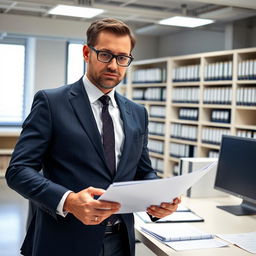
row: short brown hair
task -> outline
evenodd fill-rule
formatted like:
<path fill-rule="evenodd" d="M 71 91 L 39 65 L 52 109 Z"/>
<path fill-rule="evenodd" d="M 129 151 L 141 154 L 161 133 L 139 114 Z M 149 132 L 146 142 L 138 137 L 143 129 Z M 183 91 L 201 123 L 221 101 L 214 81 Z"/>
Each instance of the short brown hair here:
<path fill-rule="evenodd" d="M 128 26 L 123 22 L 119 20 L 111 18 L 105 18 L 103 19 L 97 20 L 93 22 L 90 26 L 87 31 L 87 45 L 90 46 L 94 46 L 96 45 L 98 36 L 101 31 L 108 31 L 118 35 L 127 35 L 130 37 L 131 43 L 131 52 L 134 47 L 136 42 L 135 38 L 132 32 Z"/>

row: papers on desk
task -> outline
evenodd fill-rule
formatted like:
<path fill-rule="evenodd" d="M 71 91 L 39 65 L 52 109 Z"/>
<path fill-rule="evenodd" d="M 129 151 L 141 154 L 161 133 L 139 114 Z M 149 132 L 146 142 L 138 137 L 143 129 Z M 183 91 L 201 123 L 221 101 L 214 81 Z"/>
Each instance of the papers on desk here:
<path fill-rule="evenodd" d="M 210 239 L 193 240 L 185 241 L 169 242 L 165 242 L 165 244 L 177 251 L 203 249 L 211 248 L 215 248 L 224 247 L 228 245 L 228 244 L 224 242 L 214 238 Z"/>
<path fill-rule="evenodd" d="M 197 171 L 191 173 L 173 177 L 164 179 L 148 180 L 139 181 L 121 182 L 111 184 L 104 194 L 100 196 L 98 200 L 111 201 L 118 202 L 122 205 L 118 213 L 120 214 L 124 213 L 128 213 L 146 211 L 147 207 L 154 205 L 159 205 L 163 202 L 171 202 L 174 198 L 178 197 L 188 189 L 215 166 L 218 162 L 214 162 Z"/>
<path fill-rule="evenodd" d="M 182 223 L 183 224 L 162 224 L 164 225 L 156 224 L 148 224 L 141 227 L 142 230 L 147 233 L 153 236 L 162 241 L 167 242 L 181 241 L 192 240 L 209 239 L 213 238 L 212 234 L 206 233 L 190 225 Z"/>
<path fill-rule="evenodd" d="M 256 232 L 251 232 L 247 233 L 233 234 L 228 234 L 216 235 L 222 239 L 227 241 L 238 246 L 247 251 L 251 253 L 255 253 L 256 255 Z"/>
<path fill-rule="evenodd" d="M 157 223 L 176 222 L 200 222 L 204 221 L 203 218 L 202 218 L 191 211 L 177 211 L 173 213 L 172 214 L 165 217 L 156 221 Z M 152 223 L 151 219 L 150 218 L 146 212 L 137 212 L 136 215 L 140 217 L 145 223 Z"/>
<path fill-rule="evenodd" d="M 214 238 L 212 234 L 206 233 L 188 224 L 183 223 L 181 224 L 146 224 L 141 227 L 142 231 L 156 238 L 167 245 L 178 251 L 181 250 L 201 249 L 206 248 L 215 248 L 220 247 L 227 246 L 227 243 Z"/>

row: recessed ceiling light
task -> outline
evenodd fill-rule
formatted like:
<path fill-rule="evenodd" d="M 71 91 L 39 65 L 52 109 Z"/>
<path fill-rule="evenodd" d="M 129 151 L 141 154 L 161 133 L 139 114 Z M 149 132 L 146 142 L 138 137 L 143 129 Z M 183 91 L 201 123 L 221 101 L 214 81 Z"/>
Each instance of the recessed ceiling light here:
<path fill-rule="evenodd" d="M 208 19 L 195 18 L 183 16 L 176 16 L 169 18 L 159 21 L 159 24 L 173 26 L 189 27 L 192 28 L 205 25 L 210 24 L 214 22 L 214 20 Z"/>
<path fill-rule="evenodd" d="M 48 12 L 49 14 L 58 15 L 68 16 L 84 18 L 91 18 L 104 12 L 104 10 L 103 9 L 93 8 L 81 7 L 77 6 L 61 5 L 57 5 L 57 6 L 53 8 Z"/>

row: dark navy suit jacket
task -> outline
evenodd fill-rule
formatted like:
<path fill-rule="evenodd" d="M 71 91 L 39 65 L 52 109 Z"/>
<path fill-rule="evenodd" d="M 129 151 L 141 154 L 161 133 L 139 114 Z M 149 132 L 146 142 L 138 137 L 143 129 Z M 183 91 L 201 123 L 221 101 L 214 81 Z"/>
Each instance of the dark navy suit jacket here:
<path fill-rule="evenodd" d="M 23 129 L 13 154 L 6 176 L 7 181 L 9 186 L 38 206 L 28 231 L 21 250 L 25 256 L 82 256 L 86 255 L 95 256 L 99 254 L 103 240 L 105 227 L 101 225 L 84 225 L 70 213 L 64 218 L 56 214 L 56 209 L 64 193 L 68 190 L 77 192 L 91 186 L 106 189 L 112 183 L 116 181 L 126 181 L 144 179 L 153 179 L 157 177 L 150 163 L 147 146 L 147 128 L 148 122 L 145 108 L 132 102 L 115 92 L 116 100 L 120 110 L 125 136 L 125 140 L 122 154 L 116 174 L 113 178 L 105 160 L 100 136 L 82 80 L 81 78 L 78 82 L 55 89 L 40 91 L 35 95 L 31 111 L 23 125 Z M 134 255 L 134 222 L 132 214 L 122 214 L 121 217 L 127 228 L 131 255 Z M 39 170 L 43 170 L 43 175 L 38 174 Z"/>

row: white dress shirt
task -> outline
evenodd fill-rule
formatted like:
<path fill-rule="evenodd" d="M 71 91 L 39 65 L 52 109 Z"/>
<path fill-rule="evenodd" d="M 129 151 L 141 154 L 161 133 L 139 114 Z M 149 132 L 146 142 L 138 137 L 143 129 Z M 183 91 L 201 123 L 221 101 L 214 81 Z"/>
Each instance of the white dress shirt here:
<path fill-rule="evenodd" d="M 119 108 L 117 104 L 114 95 L 116 90 L 114 89 L 106 95 L 110 96 L 110 101 L 108 109 L 113 121 L 114 130 L 115 138 L 115 147 L 116 165 L 116 169 L 117 169 L 121 156 L 123 148 L 124 140 L 125 138 L 123 128 L 123 123 L 121 117 Z M 84 86 L 88 96 L 93 113 L 96 123 L 103 143 L 102 121 L 101 117 L 102 107 L 102 103 L 98 99 L 105 94 L 94 85 L 90 82 L 86 75 L 83 78 Z M 63 196 L 59 203 L 57 208 L 56 213 L 64 217 L 68 214 L 63 210 L 64 203 L 67 197 L 72 191 L 67 191 Z"/>

